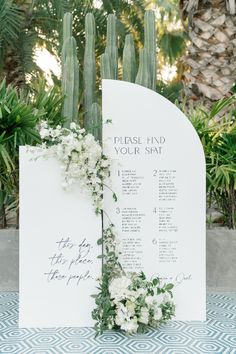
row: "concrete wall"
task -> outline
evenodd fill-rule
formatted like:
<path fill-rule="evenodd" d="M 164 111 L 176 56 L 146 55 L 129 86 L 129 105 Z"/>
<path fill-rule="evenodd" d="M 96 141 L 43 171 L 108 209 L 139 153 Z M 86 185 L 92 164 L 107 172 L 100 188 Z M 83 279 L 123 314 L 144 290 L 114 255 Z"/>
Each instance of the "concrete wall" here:
<path fill-rule="evenodd" d="M 236 292 L 236 231 L 221 229 L 207 230 L 206 251 L 206 263 L 207 285 L 208 291 L 217 291 Z M 0 230 L 0 291 L 18 291 L 19 285 L 18 269 L 19 255 L 19 239 L 17 230 Z"/>
<path fill-rule="evenodd" d="M 236 231 L 232 230 L 224 229 L 218 228 L 220 229 L 209 230 L 207 231 L 206 246 L 206 264 L 207 288 L 211 291 L 225 291 L 236 292 Z"/>
<path fill-rule="evenodd" d="M 12 229 L 10 230 L 0 230 L 0 291 L 18 291 L 19 285 L 19 234 L 18 230 Z"/>

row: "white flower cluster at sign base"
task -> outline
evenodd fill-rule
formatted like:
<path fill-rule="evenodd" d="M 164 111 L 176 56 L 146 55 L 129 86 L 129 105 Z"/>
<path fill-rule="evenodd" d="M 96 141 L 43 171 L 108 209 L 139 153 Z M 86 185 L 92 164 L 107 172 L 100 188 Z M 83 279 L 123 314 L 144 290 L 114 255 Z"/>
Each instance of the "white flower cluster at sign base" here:
<path fill-rule="evenodd" d="M 97 307 L 92 313 L 93 319 L 97 321 L 95 327 L 97 334 L 101 334 L 105 329 L 119 329 L 131 334 L 139 332 L 145 332 L 150 327 L 157 327 L 173 317 L 175 313 L 175 306 L 172 300 L 172 292 L 173 284 L 167 284 L 161 285 L 159 277 L 151 280 L 147 280 L 144 273 L 137 273 L 125 272 L 122 268 L 119 262 L 119 256 L 117 240 L 117 236 L 113 225 L 111 224 L 104 230 L 103 239 L 99 239 L 98 243 L 104 243 L 103 268 L 102 280 L 100 280 L 99 293 L 93 296 L 95 299 Z"/>
<path fill-rule="evenodd" d="M 86 134 L 84 129 L 81 129 L 78 125 L 73 122 L 70 125 L 70 130 L 59 126 L 55 128 L 49 127 L 46 121 L 41 122 L 39 133 L 43 142 L 40 147 L 45 151 L 45 157 L 49 156 L 53 156 L 57 158 L 62 168 L 63 180 L 62 185 L 64 189 L 69 189 L 74 183 L 79 183 L 81 187 L 87 189 L 92 197 L 97 214 L 102 208 L 103 192 L 103 186 L 106 179 L 109 178 L 109 160 L 103 153 L 100 145 L 94 138 L 93 134 Z"/>

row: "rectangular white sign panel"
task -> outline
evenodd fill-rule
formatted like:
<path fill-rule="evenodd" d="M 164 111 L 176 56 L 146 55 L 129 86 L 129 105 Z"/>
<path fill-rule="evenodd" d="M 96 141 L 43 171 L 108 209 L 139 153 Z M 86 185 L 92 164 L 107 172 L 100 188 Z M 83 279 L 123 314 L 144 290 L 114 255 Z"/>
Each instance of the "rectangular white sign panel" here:
<path fill-rule="evenodd" d="M 205 282 L 205 163 L 203 151 L 199 138 L 189 121 L 177 107 L 161 96 L 154 92 L 141 86 L 120 81 L 103 80 L 103 113 L 104 123 L 103 137 L 105 153 L 112 158 L 111 186 L 119 199 L 115 204 L 112 198 L 112 193 L 107 189 L 105 196 L 105 209 L 117 229 L 121 242 L 122 255 L 121 262 L 125 269 L 131 271 L 138 271 L 143 270 L 148 277 L 157 276 L 161 277 L 164 282 L 171 282 L 175 284 L 174 295 L 174 301 L 177 305 L 176 312 L 176 320 L 205 320 L 206 313 L 205 308 L 206 295 Z M 107 119 L 112 122 L 106 124 Z"/>
<path fill-rule="evenodd" d="M 77 187 L 70 191 L 63 191 L 62 186 L 62 178 L 59 163 L 53 158 L 32 160 L 32 153 L 23 146 L 20 150 L 20 302 L 19 327 L 71 327 L 90 326 L 94 325 L 91 315 L 94 305 L 94 301 L 90 295 L 96 293 L 96 280 L 101 274 L 101 264 L 97 257 L 101 252 L 101 248 L 97 244 L 97 239 L 101 237 L 102 228 L 101 217 L 95 215 L 91 198 L 84 193 Z"/>

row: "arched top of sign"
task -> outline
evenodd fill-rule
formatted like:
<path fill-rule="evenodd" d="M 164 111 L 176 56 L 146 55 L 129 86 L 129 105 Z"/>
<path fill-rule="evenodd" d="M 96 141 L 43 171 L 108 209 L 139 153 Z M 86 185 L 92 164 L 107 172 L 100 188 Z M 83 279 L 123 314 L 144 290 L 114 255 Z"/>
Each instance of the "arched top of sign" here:
<path fill-rule="evenodd" d="M 183 147 L 190 149 L 192 153 L 195 151 L 201 163 L 205 165 L 205 158 L 202 145 L 197 133 L 189 119 L 185 115 L 177 106 L 161 95 L 143 86 L 123 81 L 113 80 L 102 80 L 103 101 L 109 100 L 109 104 L 103 105 L 103 117 L 108 120 L 112 110 L 112 116 L 119 114 L 119 120 L 120 124 L 116 126 L 117 134 L 122 124 L 122 120 L 127 120 L 127 132 L 130 125 L 130 133 L 135 133 L 136 125 L 143 125 L 142 128 L 144 132 L 148 125 L 155 125 L 158 127 L 162 126 L 162 135 L 167 129 L 169 137 L 173 134 L 175 135 L 174 140 L 178 140 L 179 135 L 179 144 Z M 111 121 L 116 123 L 118 122 L 115 118 Z M 157 134 L 157 131 L 153 131 L 153 134 Z"/>

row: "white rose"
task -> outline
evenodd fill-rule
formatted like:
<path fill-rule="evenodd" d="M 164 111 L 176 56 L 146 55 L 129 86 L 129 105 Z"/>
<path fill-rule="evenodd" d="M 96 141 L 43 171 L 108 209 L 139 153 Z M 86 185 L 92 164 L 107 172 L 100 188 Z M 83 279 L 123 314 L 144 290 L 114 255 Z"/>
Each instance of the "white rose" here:
<path fill-rule="evenodd" d="M 76 123 L 72 122 L 70 124 L 70 129 L 74 129 L 75 130 L 77 126 Z"/>
<path fill-rule="evenodd" d="M 153 304 L 154 300 L 154 296 L 148 295 L 145 299 L 146 304 L 149 306 L 151 306 Z"/>
<path fill-rule="evenodd" d="M 162 309 L 159 307 L 155 307 L 154 314 L 153 318 L 155 319 L 153 320 L 159 321 L 162 317 Z"/>
<path fill-rule="evenodd" d="M 144 307 L 142 307 L 141 310 L 139 320 L 139 322 L 146 324 L 148 324 L 149 320 L 149 313 L 148 308 Z"/>
<path fill-rule="evenodd" d="M 165 294 L 161 293 L 155 296 L 155 304 L 158 305 L 162 304 L 163 303 L 164 295 Z"/>
<path fill-rule="evenodd" d="M 135 316 L 134 318 L 124 322 L 121 326 L 121 329 L 130 334 L 136 333 L 138 328 L 137 318 Z"/>
<path fill-rule="evenodd" d="M 133 316 L 135 313 L 135 303 L 129 300 L 126 302 L 126 307 L 128 311 L 130 316 Z"/>

